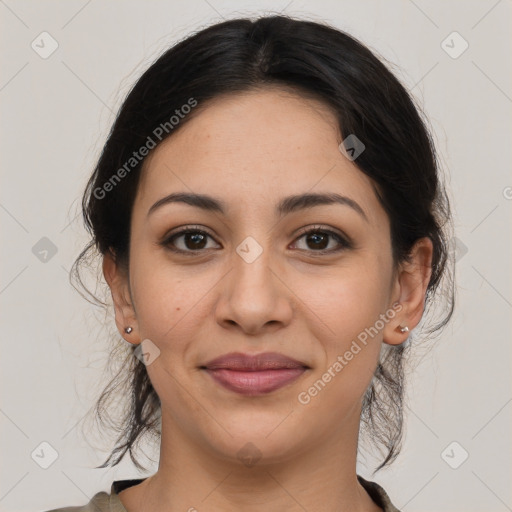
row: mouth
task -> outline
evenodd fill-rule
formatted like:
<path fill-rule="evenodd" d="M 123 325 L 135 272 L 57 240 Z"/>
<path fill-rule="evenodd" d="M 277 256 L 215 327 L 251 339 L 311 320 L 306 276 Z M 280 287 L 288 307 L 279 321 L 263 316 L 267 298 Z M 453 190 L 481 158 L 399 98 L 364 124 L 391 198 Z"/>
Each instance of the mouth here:
<path fill-rule="evenodd" d="M 277 353 L 266 353 L 255 355 L 236 353 L 231 353 L 215 359 L 200 368 L 206 372 L 216 383 L 231 391 L 248 396 L 264 395 L 281 388 L 299 378 L 310 367 L 303 363 Z"/>

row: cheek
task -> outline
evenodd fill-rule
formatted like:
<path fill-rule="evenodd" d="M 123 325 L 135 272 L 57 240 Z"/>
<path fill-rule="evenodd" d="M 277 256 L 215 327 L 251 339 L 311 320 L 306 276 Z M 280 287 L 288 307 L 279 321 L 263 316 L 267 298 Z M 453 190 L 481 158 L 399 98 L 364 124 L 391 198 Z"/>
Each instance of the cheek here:
<path fill-rule="evenodd" d="M 162 258 L 155 258 L 154 254 L 145 256 L 142 252 L 133 256 L 130 270 L 132 291 L 141 337 L 153 340 L 158 344 L 165 342 L 169 338 L 183 338 L 183 333 L 179 334 L 180 329 L 184 327 L 196 313 L 194 306 L 200 299 L 200 291 L 207 288 L 191 286 L 190 282 L 182 278 L 171 265 Z M 187 322 L 182 321 L 186 315 Z"/>
<path fill-rule="evenodd" d="M 354 399 L 363 395 L 374 373 L 379 356 L 382 339 L 382 321 L 378 321 L 386 306 L 386 272 L 377 270 L 377 265 L 373 265 L 373 270 L 366 266 L 355 271 L 353 267 L 319 282 L 308 294 L 306 288 L 302 289 L 303 297 L 309 297 L 305 301 L 310 309 L 316 313 L 315 325 L 319 328 L 314 334 L 317 339 L 321 341 L 324 355 L 321 359 L 310 384 L 317 382 L 316 389 L 324 395 L 321 402 L 333 405 L 338 402 L 351 403 L 346 401 L 349 396 Z"/>
<path fill-rule="evenodd" d="M 295 280 L 295 290 L 305 305 L 316 314 L 316 324 L 323 328 L 318 333 L 319 338 L 331 337 L 334 344 L 340 343 L 342 348 L 347 339 L 351 339 L 367 327 L 373 325 L 385 308 L 387 303 L 387 271 L 379 270 L 378 264 L 369 264 L 367 260 L 363 266 L 350 265 L 328 275 Z"/>
<path fill-rule="evenodd" d="M 131 269 L 132 289 L 141 339 L 150 339 L 159 350 L 158 358 L 151 364 L 147 366 L 147 371 L 152 384 L 162 402 L 169 406 L 168 400 L 172 401 L 172 409 L 181 411 L 195 408 L 196 404 L 190 403 L 190 395 L 180 383 L 185 382 L 189 376 L 187 372 L 191 363 L 191 341 L 197 338 L 196 326 L 200 325 L 200 318 L 206 314 L 205 309 L 206 301 L 202 299 L 213 284 L 200 279 L 188 280 L 182 276 L 166 261 L 162 261 L 154 256 L 145 258 L 142 252 L 131 260 Z"/>

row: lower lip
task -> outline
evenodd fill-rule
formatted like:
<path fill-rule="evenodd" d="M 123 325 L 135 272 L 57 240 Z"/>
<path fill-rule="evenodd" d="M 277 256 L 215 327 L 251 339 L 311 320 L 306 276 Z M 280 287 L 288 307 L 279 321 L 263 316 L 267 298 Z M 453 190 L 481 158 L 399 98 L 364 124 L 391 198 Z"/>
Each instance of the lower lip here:
<path fill-rule="evenodd" d="M 304 373 L 305 368 L 294 368 L 286 369 L 282 369 L 255 371 L 246 371 L 223 369 L 206 369 L 206 371 L 213 379 L 224 387 L 240 394 L 252 396 L 266 394 L 278 389 L 294 381 Z"/>

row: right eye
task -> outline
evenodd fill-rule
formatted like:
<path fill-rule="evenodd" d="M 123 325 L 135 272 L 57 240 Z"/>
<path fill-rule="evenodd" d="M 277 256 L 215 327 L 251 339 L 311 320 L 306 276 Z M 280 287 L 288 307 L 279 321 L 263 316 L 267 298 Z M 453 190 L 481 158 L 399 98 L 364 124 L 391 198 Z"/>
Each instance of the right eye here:
<path fill-rule="evenodd" d="M 161 245 L 174 252 L 185 253 L 197 253 L 212 248 L 206 247 L 208 238 L 214 239 L 210 234 L 203 230 L 192 227 L 187 227 L 169 235 L 162 241 Z M 181 247 L 177 247 L 180 245 L 181 243 Z"/>

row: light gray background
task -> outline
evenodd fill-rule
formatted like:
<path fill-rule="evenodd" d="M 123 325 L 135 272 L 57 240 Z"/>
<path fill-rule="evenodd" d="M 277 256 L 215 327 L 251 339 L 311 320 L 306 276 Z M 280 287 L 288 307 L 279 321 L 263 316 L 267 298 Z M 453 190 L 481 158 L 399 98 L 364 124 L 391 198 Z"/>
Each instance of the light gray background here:
<path fill-rule="evenodd" d="M 87 240 L 78 215 L 80 195 L 121 102 L 132 83 L 163 49 L 193 30 L 223 19 L 272 11 L 325 20 L 352 34 L 398 66 L 398 76 L 426 109 L 452 194 L 459 251 L 457 266 L 458 306 L 451 324 L 411 376 L 407 412 L 407 438 L 401 455 L 394 465 L 373 478 L 387 490 L 396 506 L 405 511 L 512 511 L 511 480 L 511 270 L 511 70 L 510 43 L 512 12 L 510 0 L 456 1 L 260 1 L 191 0 L 184 2 L 156 1 L 30 1 L 0 0 L 2 59 L 0 78 L 2 187 L 0 192 L 1 248 L 0 304 L 2 317 L 0 510 L 33 511 L 85 503 L 99 490 L 109 491 L 112 480 L 141 476 L 128 460 L 113 470 L 95 469 L 105 458 L 109 440 L 89 429 L 86 440 L 80 434 L 81 421 L 106 382 L 103 369 L 109 345 L 101 328 L 103 313 L 80 297 L 67 283 L 70 265 Z M 47 470 L 40 467 L 30 456 L 45 441 L 58 452 L 58 458 Z M 30 45 L 45 30 L 58 42 L 58 49 L 45 60 Z M 455 30 L 470 44 L 462 55 L 452 59 L 441 43 Z M 31 249 L 45 236 L 55 244 L 58 252 L 43 262 Z M 459 445 L 447 451 L 453 465 L 466 449 L 470 456 L 457 470 L 449 467 L 445 450 L 455 440 Z M 362 465 L 358 473 L 368 477 L 370 472 Z M 446 43 L 459 50 L 460 41 Z"/>

